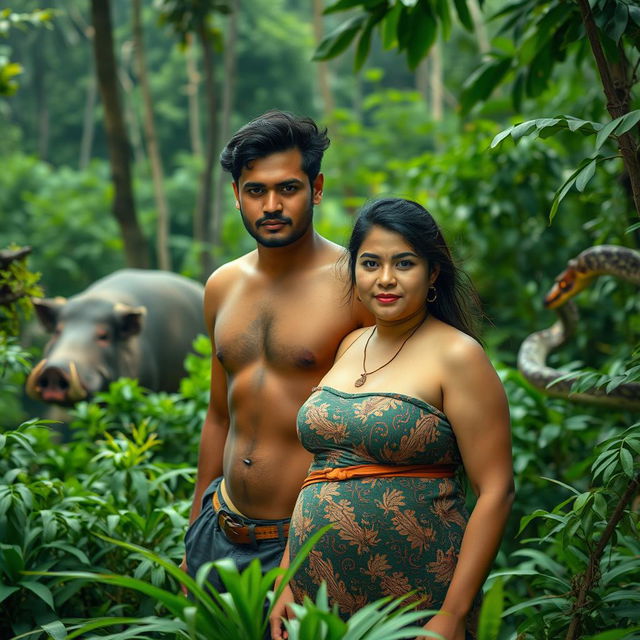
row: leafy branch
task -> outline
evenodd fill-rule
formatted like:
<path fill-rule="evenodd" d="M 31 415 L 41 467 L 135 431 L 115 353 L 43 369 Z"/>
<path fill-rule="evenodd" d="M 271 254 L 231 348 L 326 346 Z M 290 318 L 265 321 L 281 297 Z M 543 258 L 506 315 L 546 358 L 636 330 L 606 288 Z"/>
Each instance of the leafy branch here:
<path fill-rule="evenodd" d="M 581 119 L 568 115 L 536 119 L 516 124 L 498 133 L 491 142 L 490 148 L 496 148 L 510 137 L 516 142 L 525 137 L 532 139 L 538 138 L 548 138 L 560 132 L 580 133 L 585 136 L 595 136 L 594 150 L 590 157 L 585 158 L 558 189 L 554 196 L 549 215 L 550 223 L 554 219 L 560 203 L 574 185 L 578 191 L 583 192 L 595 173 L 597 165 L 608 160 L 621 157 L 620 155 L 603 155 L 599 153 L 604 144 L 607 140 L 612 139 L 620 146 L 624 136 L 640 122 L 640 109 L 626 113 L 606 124 Z"/>

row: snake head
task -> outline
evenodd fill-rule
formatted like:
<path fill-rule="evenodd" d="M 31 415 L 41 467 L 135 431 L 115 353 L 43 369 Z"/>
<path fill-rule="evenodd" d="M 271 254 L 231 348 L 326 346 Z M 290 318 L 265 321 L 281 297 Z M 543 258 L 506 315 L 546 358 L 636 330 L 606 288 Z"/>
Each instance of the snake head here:
<path fill-rule="evenodd" d="M 544 306 L 549 309 L 554 309 L 564 304 L 571 298 L 588 286 L 594 278 L 596 274 L 590 274 L 583 272 L 570 264 L 555 280 L 555 283 L 546 295 L 544 299 Z"/>

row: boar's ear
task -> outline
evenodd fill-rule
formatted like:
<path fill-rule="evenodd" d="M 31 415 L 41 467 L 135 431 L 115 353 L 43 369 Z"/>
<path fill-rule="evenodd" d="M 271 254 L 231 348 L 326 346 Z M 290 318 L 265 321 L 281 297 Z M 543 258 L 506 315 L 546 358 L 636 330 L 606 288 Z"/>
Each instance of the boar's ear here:
<path fill-rule="evenodd" d="M 67 302 L 66 298 L 60 297 L 50 299 L 36 298 L 31 299 L 40 322 L 48 332 L 53 332 L 56 327 L 60 310 Z"/>
<path fill-rule="evenodd" d="M 123 338 L 127 338 L 138 334 L 141 332 L 145 316 L 147 312 L 146 307 L 142 306 L 134 307 L 117 302 L 114 306 L 114 311 L 117 321 L 117 327 L 118 335 Z"/>

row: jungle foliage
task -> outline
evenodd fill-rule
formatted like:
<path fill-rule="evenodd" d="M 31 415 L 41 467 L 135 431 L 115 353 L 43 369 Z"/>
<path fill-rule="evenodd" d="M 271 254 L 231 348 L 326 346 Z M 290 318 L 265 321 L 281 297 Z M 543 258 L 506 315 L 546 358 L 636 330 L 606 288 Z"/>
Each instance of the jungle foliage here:
<path fill-rule="evenodd" d="M 142 22 L 169 218 L 168 248 L 172 269 L 202 280 L 203 242 L 195 242 L 194 220 L 206 158 L 199 145 L 204 139 L 203 47 L 196 47 L 182 10 L 206 11 L 201 27 L 212 42 L 217 113 L 223 121 L 222 95 L 231 83 L 228 125 L 232 130 L 271 107 L 312 115 L 328 126 L 332 144 L 325 157 L 326 193 L 315 215 L 318 231 L 341 244 L 347 239 L 355 210 L 371 196 L 400 195 L 421 201 L 441 223 L 457 257 L 478 286 L 487 316 L 485 343 L 507 389 L 511 409 L 517 493 L 513 516 L 487 587 L 481 639 L 622 640 L 640 637 L 639 533 L 640 425 L 634 413 L 551 399 L 527 383 L 515 367 L 517 349 L 527 334 L 552 324 L 555 314 L 542 308 L 542 298 L 568 260 L 587 247 L 604 243 L 638 247 L 640 236 L 632 182 L 621 145 L 638 145 L 640 107 L 636 93 L 640 53 L 640 18 L 635 1 L 621 0 L 503 2 L 499 0 L 339 0 L 327 4 L 323 37 L 314 28 L 311 8 L 288 0 L 176 2 L 161 1 L 143 6 Z M 200 428 L 208 397 L 208 340 L 198 340 L 179 394 L 149 394 L 133 381 L 121 380 L 94 400 L 74 407 L 67 441 L 61 442 L 59 425 L 42 420 L 46 407 L 21 404 L 21 384 L 44 339 L 13 303 L 0 309 L 0 637 L 63 637 L 91 633 L 108 637 L 203 637 L 219 624 L 214 604 L 181 602 L 175 564 L 181 560 Z M 0 100 L 0 247 L 31 246 L 28 262 L 0 271 L 0 288 L 69 296 L 125 264 L 122 234 L 110 210 L 113 197 L 101 105 L 96 96 L 88 2 L 72 0 L 55 13 L 39 14 L 36 0 L 24 0 L 24 14 L 0 12 L 0 93 L 15 95 Z M 633 285 L 603 276 L 577 297 L 581 318 L 575 339 L 549 358 L 550 366 L 577 373 L 581 390 L 639 377 L 640 300 Z M 133 46 L 131 2 L 112 1 L 119 80 L 131 150 L 136 207 L 153 265 L 159 264 L 157 210 Z M 345 631 L 322 599 L 303 605 L 291 638 L 356 638 L 361 621 L 399 612 L 392 604 L 376 605 Z M 231 190 L 216 177 L 212 184 L 223 209 L 217 243 L 206 248 L 217 265 L 253 248 L 233 206 Z M 614 114 L 581 10 L 588 4 L 606 64 L 613 71 L 619 112 Z M 249 592 L 257 583 L 255 568 L 242 577 L 222 566 L 236 589 L 235 612 L 251 605 Z M 319 93 L 320 69 L 327 71 L 334 110 Z M 237 11 L 237 40 L 229 40 L 231 10 Z M 20 339 L 12 338 L 17 320 L 22 324 Z"/>

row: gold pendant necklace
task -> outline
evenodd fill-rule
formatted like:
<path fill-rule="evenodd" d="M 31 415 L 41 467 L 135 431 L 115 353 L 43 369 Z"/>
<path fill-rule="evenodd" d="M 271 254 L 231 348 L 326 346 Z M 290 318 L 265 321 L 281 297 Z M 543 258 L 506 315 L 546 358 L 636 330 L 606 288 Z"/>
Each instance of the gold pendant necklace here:
<path fill-rule="evenodd" d="M 357 388 L 363 386 L 366 382 L 368 376 L 380 370 L 390 364 L 398 355 L 408 340 L 414 335 L 417 330 L 423 323 L 426 319 L 426 317 L 420 322 L 416 326 L 405 339 L 391 359 L 379 367 L 371 371 L 366 371 L 366 358 L 367 350 L 370 340 L 377 328 L 375 326 L 366 341 L 363 353 L 362 374 L 355 380 L 354 384 Z"/>

